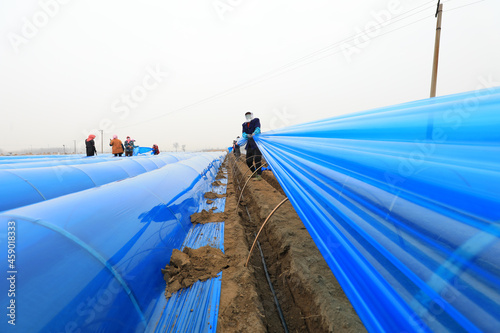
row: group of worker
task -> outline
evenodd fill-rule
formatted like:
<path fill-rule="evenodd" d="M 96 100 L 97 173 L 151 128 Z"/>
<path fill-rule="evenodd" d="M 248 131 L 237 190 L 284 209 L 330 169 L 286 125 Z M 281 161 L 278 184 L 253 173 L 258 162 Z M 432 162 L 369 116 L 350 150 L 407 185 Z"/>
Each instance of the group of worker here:
<path fill-rule="evenodd" d="M 261 165 L 262 155 L 253 137 L 261 132 L 260 126 L 261 127 L 259 118 L 254 118 L 253 113 L 249 111 L 245 113 L 245 121 L 242 125 L 242 137 L 248 141 L 245 147 L 246 151 L 246 162 L 252 173 L 256 173 L 255 179 L 261 180 L 262 170 Z M 241 154 L 240 147 L 238 143 L 239 136 L 237 140 L 233 140 L 233 153 L 238 160 Z"/>
<path fill-rule="evenodd" d="M 112 153 L 115 157 L 119 156 L 121 157 L 125 152 L 125 156 L 133 156 L 134 148 L 136 147 L 134 143 L 135 141 L 130 138 L 128 135 L 126 139 L 123 143 L 120 139 L 119 140 L 117 135 L 114 135 L 109 144 L 112 148 Z M 91 134 L 85 141 L 86 147 L 86 152 L 87 156 L 92 156 L 97 155 L 97 151 L 96 151 L 94 139 L 95 139 L 95 135 Z M 152 153 L 157 156 L 160 152 L 158 147 L 155 143 L 152 148 Z"/>
<path fill-rule="evenodd" d="M 261 181 L 262 170 L 261 165 L 262 155 L 253 137 L 261 132 L 261 127 L 259 118 L 254 118 L 253 113 L 249 111 L 245 113 L 245 121 L 242 125 L 242 137 L 247 140 L 246 148 L 246 162 L 252 173 L 256 173 L 256 179 Z M 133 152 L 135 147 L 134 140 L 132 140 L 129 135 L 124 143 L 118 139 L 117 135 L 114 135 L 109 144 L 112 148 L 112 153 L 116 156 L 121 156 L 125 151 L 125 156 L 133 156 Z M 95 135 L 89 135 L 89 137 L 85 140 L 87 156 L 97 155 L 94 141 Z M 238 159 L 241 153 L 237 140 L 233 140 L 233 152 Z M 156 144 L 152 148 L 153 155 L 159 155 L 159 149 Z"/>

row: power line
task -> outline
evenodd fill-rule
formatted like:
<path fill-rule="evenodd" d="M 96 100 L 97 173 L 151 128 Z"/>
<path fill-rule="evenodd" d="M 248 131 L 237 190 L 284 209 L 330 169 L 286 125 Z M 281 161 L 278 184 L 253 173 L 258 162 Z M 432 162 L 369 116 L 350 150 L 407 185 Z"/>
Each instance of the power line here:
<path fill-rule="evenodd" d="M 278 75 L 289 72 L 284 70 L 301 62 L 322 53 L 329 51 L 333 48 L 347 42 L 354 40 L 368 32 L 368 29 L 365 30 L 354 35 L 331 44 L 321 49 L 304 56 L 273 70 L 263 74 L 211 96 L 202 99 L 182 107 L 138 123 L 136 123 L 119 127 L 119 129 L 130 127 L 150 122 L 171 114 L 191 108 L 198 105 L 240 90 L 249 86 L 259 83 L 276 76 L 276 73 L 282 72 Z M 432 0 L 425 3 L 396 16 L 390 19 L 387 24 L 384 25 L 380 24 L 376 31 L 407 18 L 415 15 L 434 6 L 433 4 L 429 7 L 421 10 L 405 17 L 402 17 L 422 7 L 428 6 L 435 1 Z M 330 56 L 339 52 L 326 55 Z M 314 61 L 305 63 L 308 64 L 314 62 Z M 323 57 L 317 60 L 323 59 Z M 393 19 L 400 18 L 397 20 Z"/>
<path fill-rule="evenodd" d="M 352 36 L 331 44 L 321 49 L 304 56 L 268 72 L 230 88 L 179 108 L 141 122 L 119 127 L 119 129 L 135 126 L 150 122 L 175 113 L 185 110 L 212 100 L 238 91 L 273 78 L 304 66 L 342 52 L 342 50 L 338 50 L 332 53 L 329 53 L 319 58 L 300 64 L 305 60 L 312 58 L 320 54 L 332 50 L 333 47 L 338 46 L 349 41 L 355 40 L 369 31 L 366 28 L 365 30 Z M 389 20 L 385 25 L 380 24 L 378 28 L 370 31 L 372 33 L 395 23 L 409 18 L 417 14 L 430 8 L 434 8 L 434 0 L 416 7 Z M 372 39 L 378 38 L 430 18 L 431 17 L 425 17 L 405 25 L 370 38 Z M 401 17 L 417 9 L 425 6 L 427 7 L 405 17 Z M 485 0 L 481 0 L 476 2 L 455 8 L 456 9 L 480 2 Z M 451 0 L 443 1 L 443 3 L 452 1 Z M 396 17 L 401 19 L 394 20 Z"/>
<path fill-rule="evenodd" d="M 317 54 L 325 52 L 330 49 L 344 43 L 354 40 L 367 33 L 369 29 L 365 29 L 365 30 L 344 39 L 331 44 L 323 48 L 312 53 L 295 60 L 288 64 L 284 65 L 274 71 L 282 69 L 283 67 L 287 67 L 303 60 L 311 57 Z M 435 1 L 433 0 L 427 3 L 416 7 L 406 12 L 396 16 L 390 19 L 387 24 L 383 25 L 381 24 L 375 31 L 379 30 L 385 27 L 417 14 L 434 6 L 432 5 L 408 16 L 402 18 L 398 20 L 393 20 L 405 15 L 423 6 L 429 6 L 429 3 L 433 3 Z"/>
<path fill-rule="evenodd" d="M 451 11 L 465 7 L 476 4 L 482 2 L 486 1 L 484 0 L 481 0 L 471 3 L 456 7 L 451 9 L 447 9 L 446 11 L 447 13 Z"/>

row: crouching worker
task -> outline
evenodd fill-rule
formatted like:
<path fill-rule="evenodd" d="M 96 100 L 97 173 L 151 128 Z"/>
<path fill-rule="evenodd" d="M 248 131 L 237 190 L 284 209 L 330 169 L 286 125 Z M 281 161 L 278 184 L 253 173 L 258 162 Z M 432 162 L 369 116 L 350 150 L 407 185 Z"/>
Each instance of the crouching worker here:
<path fill-rule="evenodd" d="M 246 121 L 242 125 L 243 128 L 242 133 L 243 138 L 247 140 L 247 143 L 245 147 L 246 151 L 246 162 L 253 174 L 257 169 L 257 174 L 256 179 L 261 180 L 262 169 L 261 168 L 261 163 L 262 155 L 253 137 L 255 135 L 260 134 L 260 122 L 259 118 L 254 118 L 252 112 L 248 111 L 245 114 Z"/>

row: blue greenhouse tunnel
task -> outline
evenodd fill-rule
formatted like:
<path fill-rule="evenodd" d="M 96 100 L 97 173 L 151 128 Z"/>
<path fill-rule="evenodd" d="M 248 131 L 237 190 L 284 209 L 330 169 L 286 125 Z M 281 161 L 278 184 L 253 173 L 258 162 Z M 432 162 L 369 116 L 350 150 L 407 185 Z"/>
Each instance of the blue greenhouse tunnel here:
<path fill-rule="evenodd" d="M 369 332 L 500 332 L 500 87 L 412 102 L 288 127 L 260 134 L 254 138 L 271 169 Z"/>
<path fill-rule="evenodd" d="M 5 272 L 16 271 L 16 315 L 18 319 L 16 326 L 17 332 L 64 332 L 78 330 L 96 332 L 143 332 L 152 316 L 159 298 L 163 296 L 165 284 L 159 269 L 169 262 L 171 251 L 182 244 L 191 226 L 190 215 L 195 212 L 204 200 L 203 195 L 210 187 L 224 158 L 224 152 L 190 154 L 178 162 L 164 158 L 163 167 L 115 182 L 2 212 L 0 218 L 2 243 L 7 240 L 8 225 L 14 225 L 16 237 L 15 246 L 16 256 L 15 267 L 9 268 L 2 264 Z M 114 165 L 100 162 L 101 171 L 114 170 Z M 8 280 L 3 279 L 0 285 L 3 291 L 9 289 Z M 0 325 L 0 331 L 6 332 L 9 326 L 4 319 Z M 6 302 L 7 293 L 2 293 L 2 303 Z M 71 175 L 80 175 L 77 171 Z"/>
<path fill-rule="evenodd" d="M 173 153 L 159 156 L 144 156 L 124 158 L 94 158 L 95 163 L 87 163 L 81 164 L 76 162 L 85 161 L 90 159 L 71 159 L 71 165 L 45 166 L 39 167 L 37 162 L 31 162 L 29 167 L 9 169 L 0 169 L 0 179 L 2 179 L 2 186 L 0 190 L 0 212 L 79 191 L 121 180 L 163 167 L 167 164 L 174 163 L 188 158 L 193 155 L 183 153 L 179 154 Z"/>

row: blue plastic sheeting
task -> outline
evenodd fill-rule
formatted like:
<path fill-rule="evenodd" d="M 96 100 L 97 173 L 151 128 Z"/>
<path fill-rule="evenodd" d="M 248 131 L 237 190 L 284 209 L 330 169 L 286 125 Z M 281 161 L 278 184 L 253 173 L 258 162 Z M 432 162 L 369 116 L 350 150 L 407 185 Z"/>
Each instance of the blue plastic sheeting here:
<path fill-rule="evenodd" d="M 10 169 L 0 170 L 0 211 L 11 209 L 83 190 L 132 177 L 163 166 L 169 163 L 174 163 L 189 157 L 190 155 L 182 154 L 178 156 L 166 154 L 161 157 L 114 158 L 109 161 L 105 159 L 102 163 L 71 165 L 64 165 L 53 167 Z"/>
<path fill-rule="evenodd" d="M 157 306 L 161 311 L 159 320 L 150 320 L 150 327 L 145 331 L 164 332 L 195 332 L 199 333 L 210 332 L 216 332 L 219 305 L 220 301 L 222 271 L 216 278 L 212 278 L 202 282 L 198 281 L 188 288 L 180 290 L 176 293 L 167 301 L 161 300 Z M 224 251 L 223 241 L 224 237 L 224 222 L 211 223 L 194 225 L 190 230 L 181 248 L 188 247 L 195 249 L 208 245 Z"/>
<path fill-rule="evenodd" d="M 209 171 L 210 168 L 211 174 L 208 176 L 212 177 L 210 178 L 215 177 L 217 173 L 217 169 L 213 169 L 209 158 L 205 156 L 198 156 L 195 158 L 193 158 L 186 160 L 181 161 L 180 163 L 189 166 L 201 174 Z"/>
<path fill-rule="evenodd" d="M 34 161 L 51 161 L 76 159 L 80 159 L 86 156 L 81 154 L 73 154 L 69 155 L 33 155 L 11 156 L 0 156 L 0 163 L 4 164 L 15 163 L 20 163 Z"/>
<path fill-rule="evenodd" d="M 148 147 L 135 147 L 133 153 L 134 156 L 136 156 L 140 154 L 144 154 L 152 152 L 152 148 Z"/>
<path fill-rule="evenodd" d="M 163 332 L 215 332 L 217 325 L 218 309 L 220 302 L 221 279 L 222 271 L 217 278 L 213 278 L 202 282 L 198 281 L 192 287 L 181 290 L 173 295 L 168 301 L 162 297 L 158 299 L 155 311 L 146 331 Z M 224 222 L 215 222 L 217 223 L 198 224 L 191 227 L 180 249 L 183 250 L 185 246 L 195 249 L 207 245 L 219 249 L 224 252 Z M 212 185 L 208 187 L 208 192 L 218 192 L 225 193 L 226 189 L 226 185 L 222 186 L 214 186 Z M 227 170 L 222 167 L 223 173 L 227 174 Z M 200 205 L 198 212 L 204 208 Z M 223 205 L 220 211 L 224 211 Z"/>
<path fill-rule="evenodd" d="M 186 247 L 196 249 L 207 245 L 211 247 L 219 249 L 224 253 L 224 222 L 222 221 L 220 222 L 214 222 L 202 224 L 197 224 L 192 226 L 187 235 L 181 247 L 181 251 Z"/>
<path fill-rule="evenodd" d="M 418 101 L 285 128 L 256 136 L 256 140 L 265 158 L 270 164 L 277 178 L 366 327 L 370 332 L 500 332 L 500 112 L 500 88 L 484 90 Z"/>
<path fill-rule="evenodd" d="M 181 333 L 188 332 L 205 333 L 216 332 L 218 312 L 218 307 L 220 303 L 220 296 L 222 272 L 216 277 L 203 282 L 198 281 L 192 285 L 189 289 L 184 289 L 173 295 L 169 300 L 165 308 L 164 314 L 173 314 L 166 316 L 162 316 L 159 321 L 154 332 L 172 332 Z"/>
<path fill-rule="evenodd" d="M 83 154 L 73 154 L 69 155 L 14 155 L 0 156 L 0 160 L 15 160 L 24 159 L 28 157 L 31 159 L 37 159 L 50 158 L 55 159 L 59 158 L 74 157 L 76 158 L 84 156 Z"/>
<path fill-rule="evenodd" d="M 0 160 L 0 169 L 21 169 L 43 167 L 58 166 L 62 166 L 64 165 L 69 166 L 77 164 L 90 164 L 116 160 L 116 158 L 110 157 L 104 157 L 87 157 L 68 159 L 62 159 L 64 158 L 45 160 L 37 159 L 23 160 L 23 162 L 17 163 L 9 163 L 4 160 Z"/>
<path fill-rule="evenodd" d="M 208 170 L 206 174 L 199 174 L 191 168 L 175 162 L 159 169 L 117 182 L 0 213 L 0 239 L 3 244 L 7 244 L 8 225 L 15 225 L 16 241 L 15 246 L 16 256 L 13 267 L 8 267 L 7 259 L 1 262 L 1 267 L 4 272 L 15 270 L 16 332 L 63 332 L 80 330 L 84 332 L 143 332 L 164 289 L 164 281 L 159 270 L 169 260 L 172 249 L 181 247 L 191 225 L 189 216 L 196 211 L 202 196 L 199 191 L 208 187 L 212 180 L 205 177 L 213 170 Z M 219 168 L 224 153 L 202 153 L 211 157 L 212 168 Z M 9 332 L 13 328 L 3 319 L 0 323 L 0 332 Z M 0 294 L 0 304 L 8 304 L 10 300 L 7 292 Z M 9 290 L 8 282 L 5 278 L 0 281 L 0 290 Z"/>
<path fill-rule="evenodd" d="M 3 211 L 39 201 L 51 199 L 66 194 L 87 189 L 97 185 L 84 171 L 71 167 L 63 166 L 61 167 L 40 168 L 11 170 L 0 170 L 0 181 L 2 185 L 0 189 L 0 210 Z M 33 193 L 39 194 L 36 200 L 29 199 Z M 17 195 L 11 191 L 20 191 Z M 20 202 L 17 205 L 13 202 Z M 25 185 L 30 187 L 25 189 Z"/>
<path fill-rule="evenodd" d="M 64 157 L 61 156 L 57 158 L 36 158 L 28 157 L 13 159 L 8 158 L 0 159 L 0 169 L 19 169 L 43 167 L 58 166 L 68 166 L 99 163 L 110 161 L 117 162 L 125 160 L 131 160 L 140 161 L 139 164 L 146 160 L 149 161 L 148 165 L 152 165 L 154 169 L 158 168 L 158 163 L 151 162 L 150 158 L 167 162 L 175 161 L 188 158 L 191 154 L 189 153 L 163 153 L 160 155 L 153 156 L 149 155 L 143 155 L 135 157 L 114 157 L 110 154 L 106 154 L 97 156 L 90 157 L 77 155 L 67 155 Z"/>

